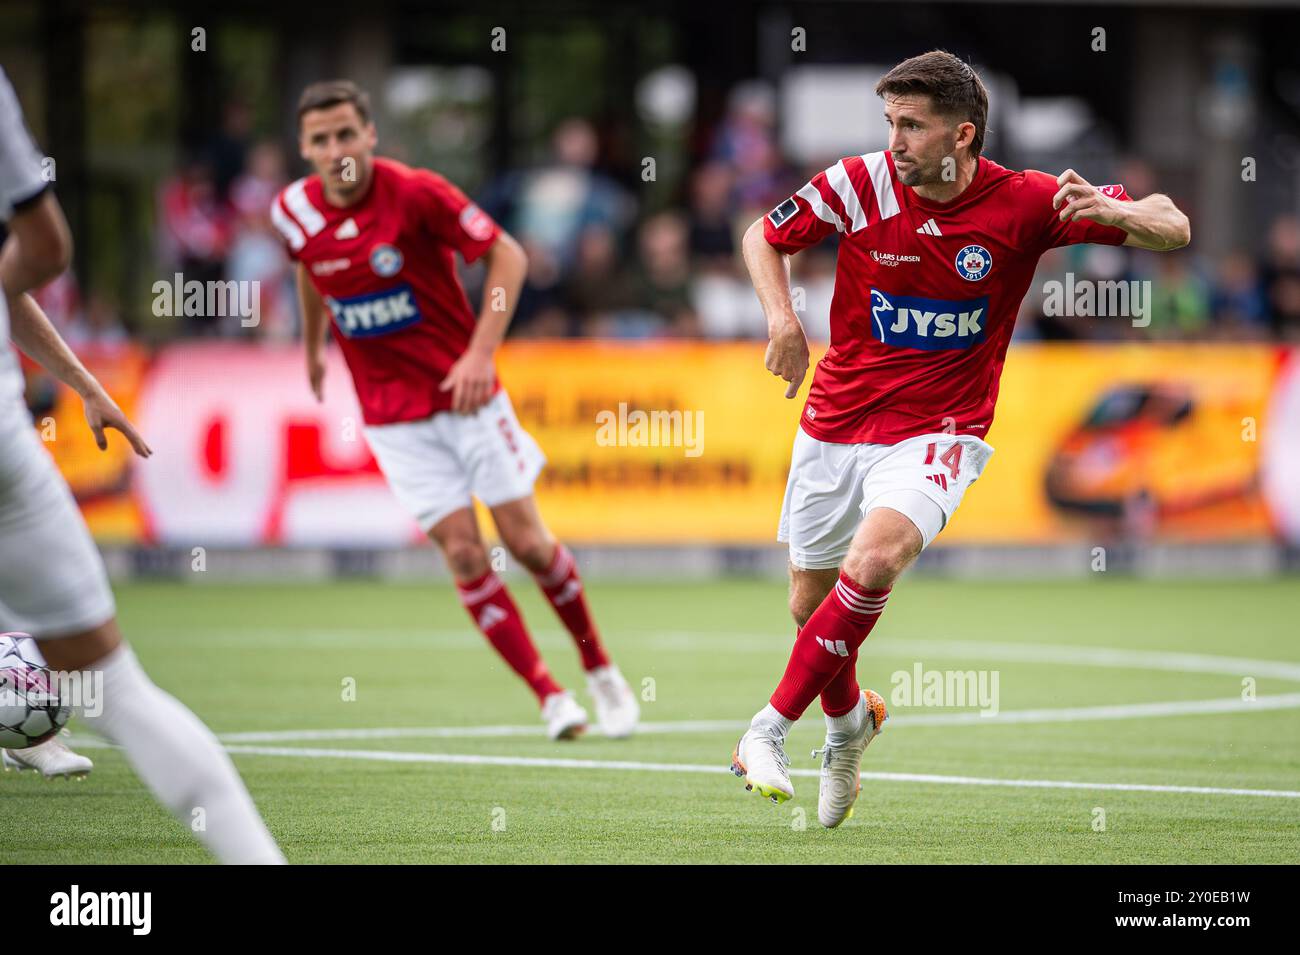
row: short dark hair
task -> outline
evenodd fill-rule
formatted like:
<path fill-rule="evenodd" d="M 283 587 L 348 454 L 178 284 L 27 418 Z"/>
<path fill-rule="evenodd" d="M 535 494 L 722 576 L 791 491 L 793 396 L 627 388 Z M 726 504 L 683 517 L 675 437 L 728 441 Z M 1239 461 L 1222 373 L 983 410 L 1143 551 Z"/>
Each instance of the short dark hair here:
<path fill-rule="evenodd" d="M 978 157 L 982 151 L 986 130 L 988 110 L 987 90 L 975 70 L 956 56 L 942 50 L 934 50 L 905 60 L 889 71 L 876 85 L 875 93 L 883 97 L 887 95 L 924 94 L 929 96 L 937 112 L 975 125 L 975 132 L 970 148 L 972 156 Z"/>
<path fill-rule="evenodd" d="M 342 104 L 349 103 L 354 106 L 363 123 L 370 122 L 370 101 L 368 93 L 352 81 L 344 79 L 317 81 L 309 85 L 303 91 L 298 102 L 297 117 L 299 126 L 304 115 L 312 110 L 326 109 Z"/>

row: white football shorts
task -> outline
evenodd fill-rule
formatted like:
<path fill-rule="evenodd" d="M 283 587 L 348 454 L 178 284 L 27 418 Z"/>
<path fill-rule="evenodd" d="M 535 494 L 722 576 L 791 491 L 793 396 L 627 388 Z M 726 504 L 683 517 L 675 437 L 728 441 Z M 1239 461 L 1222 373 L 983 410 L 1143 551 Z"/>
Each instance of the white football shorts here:
<path fill-rule="evenodd" d="M 798 569 L 826 569 L 839 567 L 848 552 L 855 531 L 868 512 L 877 507 L 890 507 L 903 513 L 917 526 L 925 547 L 929 545 L 952 517 L 967 488 L 979 477 L 994 449 L 978 437 L 940 433 L 917 436 L 892 445 L 863 443 L 843 444 L 820 441 L 799 428 L 794 441 L 790 471 L 780 519 L 778 541 L 788 543 L 791 563 Z"/>
<path fill-rule="evenodd" d="M 29 413 L 20 400 L 10 399 L 0 402 L 0 631 L 25 631 L 39 638 L 52 638 L 84 632 L 104 624 L 116 614 L 114 600 L 101 555 L 93 541 L 68 486 L 35 431 Z"/>
<path fill-rule="evenodd" d="M 412 515 L 425 533 L 454 511 L 472 506 L 474 496 L 490 507 L 530 496 L 546 460 L 538 444 L 519 424 L 507 393 L 502 389 L 472 416 L 446 411 L 418 421 L 366 426 L 364 430 L 369 446 L 397 499 Z"/>

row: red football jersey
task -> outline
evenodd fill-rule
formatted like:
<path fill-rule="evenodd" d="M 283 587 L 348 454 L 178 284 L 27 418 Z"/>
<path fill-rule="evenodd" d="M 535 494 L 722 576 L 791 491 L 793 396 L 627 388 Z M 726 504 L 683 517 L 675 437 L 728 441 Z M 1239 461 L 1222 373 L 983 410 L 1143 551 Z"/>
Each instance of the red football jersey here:
<path fill-rule="evenodd" d="M 1019 308 L 1042 254 L 1052 247 L 1089 242 L 1119 245 L 1125 241 L 1125 231 L 1090 221 L 1060 222 L 1051 202 L 1058 188 L 1055 177 L 1036 171 L 1013 172 L 981 156 L 973 182 L 955 199 L 942 203 L 925 200 L 897 179 L 891 153 L 880 152 L 845 158 L 818 175 L 765 217 L 766 240 L 781 253 L 796 253 L 836 231 L 841 232 L 830 320 L 832 344 L 816 368 L 800 424 L 809 435 L 827 442 L 892 444 L 918 435 L 943 432 L 984 437 L 992 422 L 1001 372 Z M 1122 186 L 1102 186 L 1108 196 L 1128 200 Z"/>
<path fill-rule="evenodd" d="M 285 238 L 291 257 L 303 264 L 332 315 L 331 330 L 348 364 L 366 424 L 380 424 L 421 419 L 451 408 L 452 393 L 438 387 L 468 346 L 476 320 L 455 271 L 454 252 L 472 263 L 495 242 L 500 228 L 452 184 L 432 171 L 411 168 L 390 159 L 375 158 L 371 185 L 362 200 L 343 208 L 326 202 L 320 177 L 314 174 L 287 186 L 272 203 L 271 219 Z"/>

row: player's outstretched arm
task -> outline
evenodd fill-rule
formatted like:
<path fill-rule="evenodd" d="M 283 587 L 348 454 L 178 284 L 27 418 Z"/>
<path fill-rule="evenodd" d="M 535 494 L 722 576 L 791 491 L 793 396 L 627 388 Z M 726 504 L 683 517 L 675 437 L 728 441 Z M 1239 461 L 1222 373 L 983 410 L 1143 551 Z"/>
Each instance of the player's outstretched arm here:
<path fill-rule="evenodd" d="M 1085 219 L 1120 228 L 1129 235 L 1123 245 L 1157 251 L 1169 251 L 1187 246 L 1190 241 L 1190 224 L 1188 219 L 1166 195 L 1155 194 L 1133 201 L 1121 201 L 1104 194 L 1070 168 L 1057 178 L 1059 189 L 1053 200 L 1053 208 L 1058 209 L 1061 222 Z"/>
<path fill-rule="evenodd" d="M 763 218 L 759 218 L 749 227 L 742 241 L 744 259 L 757 295 L 768 322 L 769 343 L 766 351 L 765 366 L 771 373 L 787 382 L 786 399 L 795 397 L 806 375 L 809 363 L 809 351 L 805 333 L 793 306 L 791 297 L 789 256 L 780 253 L 770 245 L 764 234 Z"/>
<path fill-rule="evenodd" d="M 60 381 L 75 390 L 82 399 L 86 417 L 100 449 L 107 450 L 106 428 L 113 428 L 123 433 L 138 456 L 149 458 L 152 451 L 116 403 L 63 340 L 48 318 L 31 296 L 25 293 L 8 299 L 12 340 L 26 354 L 45 368 Z"/>
<path fill-rule="evenodd" d="M 504 337 L 515 310 L 528 268 L 527 255 L 517 241 L 502 230 L 484 256 L 487 267 L 483 290 L 483 299 L 475 329 L 465 353 L 455 362 L 439 389 L 452 392 L 452 411 L 470 415 L 490 399 L 495 381 L 494 354 Z"/>

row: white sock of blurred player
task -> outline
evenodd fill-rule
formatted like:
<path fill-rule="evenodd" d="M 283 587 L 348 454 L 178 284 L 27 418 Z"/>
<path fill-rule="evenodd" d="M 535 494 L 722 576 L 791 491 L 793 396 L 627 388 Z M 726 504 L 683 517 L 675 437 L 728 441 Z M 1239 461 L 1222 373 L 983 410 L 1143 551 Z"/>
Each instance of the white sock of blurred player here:
<path fill-rule="evenodd" d="M 258 813 L 233 764 L 212 732 L 184 705 L 154 684 L 147 676 L 129 646 L 122 644 L 86 670 L 104 674 L 99 716 L 82 715 L 88 725 L 122 747 L 129 763 L 156 798 L 198 837 L 222 863 L 234 864 L 281 864 L 285 860 Z"/>
<path fill-rule="evenodd" d="M 4 547 L 0 553 L 0 609 L 23 623 L 19 629 L 41 636 L 68 634 L 37 642 L 52 670 L 102 672 L 101 706 L 87 720 L 121 746 L 142 780 L 224 863 L 283 862 L 283 858 L 257 813 L 228 756 L 196 716 L 150 681 L 117 631 L 112 594 L 103 563 L 69 489 L 33 430 L 31 416 L 22 401 L 22 376 L 11 349 L 0 347 L 0 523 Z M 119 430 L 142 459 L 153 453 L 118 406 L 70 349 L 27 291 L 42 286 L 66 269 L 72 253 L 70 231 L 42 168 L 41 155 L 25 129 L 17 97 L 0 69 L 0 225 L 7 226 L 0 263 L 0 346 L 11 338 L 30 358 L 82 397 L 86 418 L 101 451 L 108 447 L 105 429 Z"/>

